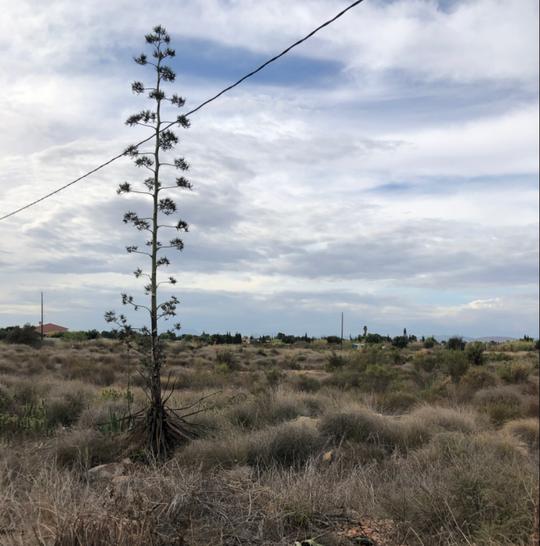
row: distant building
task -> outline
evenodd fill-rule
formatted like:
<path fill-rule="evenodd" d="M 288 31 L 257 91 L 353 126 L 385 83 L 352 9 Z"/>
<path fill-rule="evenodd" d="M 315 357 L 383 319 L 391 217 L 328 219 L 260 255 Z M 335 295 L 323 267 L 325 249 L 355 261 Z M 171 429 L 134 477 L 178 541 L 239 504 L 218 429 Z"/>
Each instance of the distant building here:
<path fill-rule="evenodd" d="M 68 328 L 63 327 L 59 325 L 51 323 L 47 323 L 43 325 L 43 332 L 45 336 L 52 336 L 59 333 L 63 333 L 68 331 Z M 35 331 L 41 332 L 41 326 L 37 326 Z"/>

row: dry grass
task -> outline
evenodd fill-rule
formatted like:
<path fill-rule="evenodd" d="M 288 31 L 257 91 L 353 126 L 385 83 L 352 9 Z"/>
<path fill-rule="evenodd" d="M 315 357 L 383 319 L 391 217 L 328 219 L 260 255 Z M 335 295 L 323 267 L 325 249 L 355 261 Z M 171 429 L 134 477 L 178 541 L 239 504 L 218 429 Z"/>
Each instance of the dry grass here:
<path fill-rule="evenodd" d="M 400 540 L 413 540 L 420 536 L 425 544 L 500 544 L 527 545 L 531 534 L 531 520 L 537 476 L 533 461 L 528 460 L 521 450 L 512 442 L 493 434 L 465 435 L 461 433 L 445 433 L 434 437 L 428 445 L 405 459 L 394 460 L 389 463 L 387 483 L 380 485 L 379 494 L 381 503 L 394 520 L 400 522 Z"/>
<path fill-rule="evenodd" d="M 504 426 L 502 430 L 519 441 L 523 442 L 531 449 L 538 450 L 540 437 L 539 422 L 537 418 L 523 418 L 507 422 Z"/>
<path fill-rule="evenodd" d="M 291 545 L 297 540 L 318 536 L 321 545 L 352 545 L 361 528 L 380 545 L 526 545 L 533 527 L 532 503 L 538 483 L 538 367 L 535 353 L 505 353 L 460 373 L 449 369 L 447 355 L 434 351 L 344 351 L 338 366 L 327 366 L 332 353 L 325 347 L 200 347 L 177 343 L 169 344 L 167 371 L 175 388 L 171 403 L 182 408 L 209 394 L 207 411 L 191 418 L 204 427 L 205 436 L 178 450 L 172 460 L 159 467 L 131 464 L 121 477 L 105 480 L 88 480 L 88 468 L 123 458 L 121 417 L 144 402 L 132 364 L 112 341 L 56 344 L 41 349 L 0 345 L 0 545 L 72 546 L 116 544 L 121 545 Z"/>

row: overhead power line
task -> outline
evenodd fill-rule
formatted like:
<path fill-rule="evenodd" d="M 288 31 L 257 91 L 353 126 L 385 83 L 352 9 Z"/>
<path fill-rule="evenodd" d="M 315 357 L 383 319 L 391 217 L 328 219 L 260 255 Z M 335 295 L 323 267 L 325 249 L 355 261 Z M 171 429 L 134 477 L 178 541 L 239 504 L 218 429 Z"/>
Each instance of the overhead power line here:
<path fill-rule="evenodd" d="M 215 95 L 201 103 L 196 107 L 184 114 L 185 119 L 190 116 L 237 86 L 286 54 L 310 38 L 315 34 L 341 17 L 347 12 L 356 6 L 363 2 L 363 0 L 356 0 L 333 17 L 320 25 L 305 36 L 262 64 L 254 70 L 245 75 L 234 83 L 225 88 Z M 102 163 L 79 177 L 45 195 L 27 204 L 0 217 L 0 221 L 4 220 L 21 212 L 53 196 L 102 169 L 125 155 L 125 150 L 123 152 Z M 155 137 L 155 132 L 151 136 L 138 142 L 133 146 L 137 147 L 151 140 Z M 163 127 L 159 132 L 161 133 L 177 123 L 178 122 L 171 122 Z"/>

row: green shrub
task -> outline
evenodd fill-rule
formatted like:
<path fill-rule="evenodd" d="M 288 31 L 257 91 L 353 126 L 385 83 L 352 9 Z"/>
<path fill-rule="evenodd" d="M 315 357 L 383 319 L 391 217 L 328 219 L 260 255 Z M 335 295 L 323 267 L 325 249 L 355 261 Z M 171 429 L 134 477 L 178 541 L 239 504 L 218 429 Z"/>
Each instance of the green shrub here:
<path fill-rule="evenodd" d="M 347 359 L 342 355 L 335 353 L 333 350 L 327 359 L 326 370 L 333 371 L 342 368 L 347 364 Z"/>
<path fill-rule="evenodd" d="M 407 336 L 397 336 L 392 339 L 392 346 L 393 346 L 400 349 L 406 348 L 409 342 L 409 340 Z"/>
<path fill-rule="evenodd" d="M 100 394 L 101 399 L 105 401 L 116 401 L 120 400 L 125 397 L 125 393 L 118 389 L 112 388 L 106 388 L 101 391 Z"/>
<path fill-rule="evenodd" d="M 225 374 L 229 373 L 231 370 L 231 368 L 225 363 L 219 363 L 217 364 L 216 364 L 215 368 L 218 373 Z"/>
<path fill-rule="evenodd" d="M 89 340 L 87 332 L 83 331 L 71 331 L 69 332 L 64 332 L 58 333 L 53 335 L 53 337 L 60 338 L 64 341 L 69 342 L 80 342 Z"/>
<path fill-rule="evenodd" d="M 419 371 L 423 371 L 429 373 L 433 372 L 436 368 L 438 364 L 437 354 L 430 354 L 416 353 L 412 362 L 415 369 Z"/>
<path fill-rule="evenodd" d="M 99 331 L 95 329 L 91 329 L 91 330 L 86 331 L 86 335 L 87 339 L 92 340 L 94 340 L 100 338 L 100 333 Z"/>
<path fill-rule="evenodd" d="M 356 353 L 362 360 L 359 364 L 359 369 L 365 369 L 369 365 L 393 365 L 395 362 L 395 356 L 398 351 L 385 349 L 377 346 L 369 347 L 360 353 Z"/>
<path fill-rule="evenodd" d="M 433 337 L 429 337 L 425 339 L 423 343 L 424 348 L 429 349 L 433 348 L 437 343 L 436 339 Z"/>
<path fill-rule="evenodd" d="M 24 404 L 23 406 L 16 408 L 16 412 L 5 414 L 0 413 L 0 435 L 4 435 L 11 438 L 15 435 L 38 435 L 47 434 L 49 430 L 45 408 L 43 402 Z"/>
<path fill-rule="evenodd" d="M 397 349 L 394 348 L 388 351 L 388 353 L 389 359 L 391 364 L 396 365 L 404 365 L 407 360 L 407 358 L 403 352 Z"/>
<path fill-rule="evenodd" d="M 127 431 L 131 426 L 133 422 L 132 416 L 127 407 L 123 405 L 120 407 L 113 405 L 109 405 L 107 408 L 107 412 L 103 420 L 97 423 L 97 428 L 100 432 L 113 435 Z"/>
<path fill-rule="evenodd" d="M 503 380 L 508 383 L 524 383 L 527 381 L 530 374 L 532 370 L 530 365 L 526 363 L 522 362 L 513 362 L 509 364 L 501 365 L 497 368 L 497 372 L 499 376 Z"/>
<path fill-rule="evenodd" d="M 524 351 L 531 351 L 535 349 L 535 343 L 532 339 L 530 340 L 514 340 L 505 342 L 499 345 L 500 350 L 505 351 L 515 352 Z"/>
<path fill-rule="evenodd" d="M 465 349 L 465 353 L 468 360 L 470 364 L 478 366 L 482 365 L 484 362 L 484 358 L 485 344 L 481 342 L 471 342 L 466 345 Z"/>
<path fill-rule="evenodd" d="M 446 344 L 446 348 L 449 350 L 463 351 L 465 348 L 465 343 L 461 337 L 452 337 L 447 340 Z"/>
<path fill-rule="evenodd" d="M 378 358 L 377 359 L 378 349 L 369 348 L 369 349 L 362 351 L 355 351 L 349 354 L 347 362 L 347 368 L 353 370 L 357 372 L 363 372 L 366 368 L 369 363 L 376 363 Z"/>
<path fill-rule="evenodd" d="M 469 362 L 467 358 L 463 352 L 455 350 L 445 352 L 444 357 L 444 364 L 445 370 L 452 379 L 453 382 L 455 383 L 459 382 L 460 378 L 466 373 L 469 367 Z"/>
<path fill-rule="evenodd" d="M 360 387 L 366 390 L 382 393 L 386 391 L 392 382 L 395 375 L 392 369 L 381 365 L 368 365 L 365 371 L 363 372 Z"/>
<path fill-rule="evenodd" d="M 428 402 L 436 402 L 448 399 L 450 390 L 453 390 L 452 379 L 448 376 L 443 377 L 439 376 L 431 376 L 423 387 L 421 394 L 422 399 Z"/>
<path fill-rule="evenodd" d="M 17 326 L 5 328 L 2 333 L 2 339 L 8 343 L 13 344 L 23 344 L 33 346 L 38 346 L 40 342 L 40 333 L 35 328 L 35 327 L 29 324 L 25 324 L 23 327 Z"/>
<path fill-rule="evenodd" d="M 369 344 L 377 344 L 381 343 L 386 340 L 385 339 L 384 337 L 379 334 L 373 333 L 369 333 L 364 336 L 364 338 L 365 342 Z"/>

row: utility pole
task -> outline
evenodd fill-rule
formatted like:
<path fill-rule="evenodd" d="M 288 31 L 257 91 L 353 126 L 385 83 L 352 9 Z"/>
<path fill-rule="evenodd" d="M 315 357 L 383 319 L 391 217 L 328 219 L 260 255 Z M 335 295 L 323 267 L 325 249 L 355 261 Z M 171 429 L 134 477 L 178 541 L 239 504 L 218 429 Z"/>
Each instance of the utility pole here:
<path fill-rule="evenodd" d="M 43 319 L 43 292 L 41 292 L 41 311 L 40 330 L 40 337 L 42 342 L 43 342 L 44 334 L 43 326 L 44 328 Z"/>
<path fill-rule="evenodd" d="M 341 341 L 341 351 L 343 348 L 343 338 L 344 320 L 344 314 L 345 313 L 341 312 L 341 333 L 340 337 Z"/>

